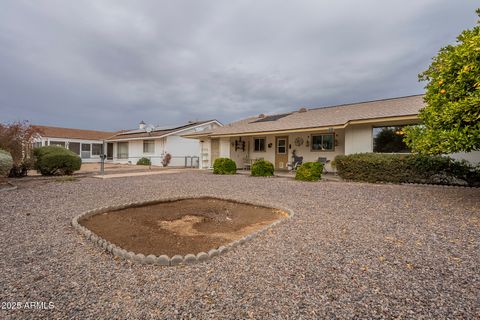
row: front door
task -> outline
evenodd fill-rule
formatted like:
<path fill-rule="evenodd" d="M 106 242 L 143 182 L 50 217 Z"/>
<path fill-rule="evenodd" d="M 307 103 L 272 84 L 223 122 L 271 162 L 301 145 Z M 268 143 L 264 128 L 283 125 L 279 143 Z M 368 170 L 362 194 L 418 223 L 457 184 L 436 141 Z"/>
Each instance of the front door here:
<path fill-rule="evenodd" d="M 107 143 L 107 160 L 113 160 L 113 143 Z"/>
<path fill-rule="evenodd" d="M 211 139 L 211 167 L 213 167 L 214 161 L 218 158 L 220 157 L 220 143 L 219 139 Z"/>
<path fill-rule="evenodd" d="M 81 158 L 83 159 L 87 159 L 91 157 L 91 144 L 86 144 L 82 143 L 81 146 Z"/>
<path fill-rule="evenodd" d="M 288 156 L 288 137 L 284 136 L 282 137 L 276 137 L 275 159 L 275 169 L 280 170 L 287 170 Z"/>

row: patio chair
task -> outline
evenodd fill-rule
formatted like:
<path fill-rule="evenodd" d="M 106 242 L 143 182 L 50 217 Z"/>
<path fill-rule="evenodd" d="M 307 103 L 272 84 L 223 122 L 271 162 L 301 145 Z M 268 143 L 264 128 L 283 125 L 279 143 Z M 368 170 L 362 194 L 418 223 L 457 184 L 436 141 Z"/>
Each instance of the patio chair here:
<path fill-rule="evenodd" d="M 250 170 L 251 168 L 252 160 L 248 158 L 244 158 L 243 161 L 243 170 Z"/>
<path fill-rule="evenodd" d="M 319 157 L 317 161 L 317 162 L 322 163 L 323 167 L 323 171 L 324 173 L 328 173 L 327 169 L 326 168 L 326 164 L 327 164 L 331 161 L 329 160 L 325 157 Z"/>
<path fill-rule="evenodd" d="M 302 165 L 303 161 L 303 156 L 296 156 L 296 154 L 292 154 L 292 163 L 293 164 L 289 165 L 291 171 L 293 171 L 297 170 L 298 167 Z"/>

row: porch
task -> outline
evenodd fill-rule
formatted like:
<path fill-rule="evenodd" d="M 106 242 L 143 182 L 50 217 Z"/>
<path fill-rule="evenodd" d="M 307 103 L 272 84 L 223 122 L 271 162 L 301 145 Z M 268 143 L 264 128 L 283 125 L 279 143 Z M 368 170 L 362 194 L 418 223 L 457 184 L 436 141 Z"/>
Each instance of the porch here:
<path fill-rule="evenodd" d="M 328 130 L 313 132 L 302 132 L 286 134 L 272 135 L 244 136 L 225 138 L 220 139 L 220 149 L 228 148 L 228 153 L 230 158 L 235 161 L 239 169 L 249 169 L 254 162 L 259 159 L 264 159 L 274 164 L 275 170 L 279 172 L 288 170 L 289 165 L 293 163 L 294 156 L 303 158 L 303 162 L 314 162 L 319 160 L 319 158 L 326 162 L 326 170 L 331 172 L 335 170 L 332 168 L 331 163 L 337 155 L 345 153 L 345 129 Z M 220 150 L 220 154 L 224 153 L 223 150 Z"/>

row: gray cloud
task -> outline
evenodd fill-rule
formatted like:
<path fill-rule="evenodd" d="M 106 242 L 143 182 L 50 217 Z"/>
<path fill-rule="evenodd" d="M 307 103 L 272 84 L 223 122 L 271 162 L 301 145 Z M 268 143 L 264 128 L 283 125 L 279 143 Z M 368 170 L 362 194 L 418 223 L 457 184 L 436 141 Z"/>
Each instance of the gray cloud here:
<path fill-rule="evenodd" d="M 142 119 L 155 124 L 177 124 L 193 119 L 215 118 L 227 122 L 253 114 L 287 111 L 303 106 L 319 106 L 421 93 L 423 84 L 417 82 L 417 74 L 426 68 L 439 48 L 453 42 L 460 31 L 476 24 L 475 3 L 471 1 L 426 0 L 412 1 L 273 1 L 101 1 L 35 1 L 3 0 L 0 14 L 0 122 L 28 119 L 39 124 L 110 130 L 133 127 Z"/>

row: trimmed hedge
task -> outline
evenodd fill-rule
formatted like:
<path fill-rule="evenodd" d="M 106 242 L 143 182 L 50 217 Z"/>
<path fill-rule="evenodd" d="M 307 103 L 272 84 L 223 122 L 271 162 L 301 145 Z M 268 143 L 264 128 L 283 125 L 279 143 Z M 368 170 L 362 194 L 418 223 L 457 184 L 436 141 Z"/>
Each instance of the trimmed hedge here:
<path fill-rule="evenodd" d="M 323 172 L 323 164 L 319 162 L 306 162 L 301 165 L 296 171 L 295 179 L 297 180 L 306 181 L 316 181 L 320 180 Z"/>
<path fill-rule="evenodd" d="M 370 182 L 415 183 L 457 185 L 480 186 L 480 167 L 475 167 L 464 161 L 457 161 L 449 157 L 441 156 L 431 156 L 415 154 L 391 154 L 369 153 L 362 153 L 350 155 L 340 155 L 335 158 L 335 163 L 339 176 L 347 180 Z"/>
<path fill-rule="evenodd" d="M 146 165 L 150 166 L 151 164 L 151 160 L 145 157 L 143 157 L 139 159 L 136 164 L 139 165 Z"/>
<path fill-rule="evenodd" d="M 274 176 L 274 165 L 270 162 L 266 160 L 256 160 L 252 166 L 251 171 L 251 175 L 254 176 Z"/>
<path fill-rule="evenodd" d="M 0 149 L 0 177 L 7 177 L 10 173 L 11 170 L 13 166 L 13 160 L 11 154 L 7 151 Z"/>
<path fill-rule="evenodd" d="M 232 160 L 228 158 L 218 158 L 214 161 L 213 168 L 213 173 L 216 174 L 236 174 L 236 163 Z"/>
<path fill-rule="evenodd" d="M 81 166 L 81 159 L 78 155 L 71 151 L 62 147 L 58 146 L 45 146 L 34 149 L 34 155 L 36 159 L 35 163 L 34 168 L 38 171 L 43 175 L 71 175 L 75 171 L 79 170 Z"/>

